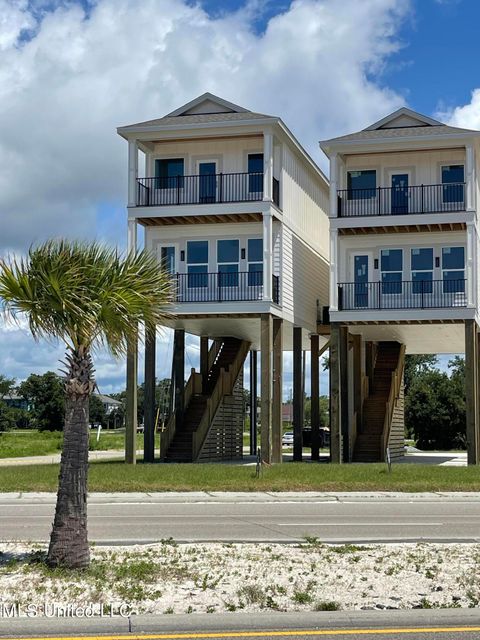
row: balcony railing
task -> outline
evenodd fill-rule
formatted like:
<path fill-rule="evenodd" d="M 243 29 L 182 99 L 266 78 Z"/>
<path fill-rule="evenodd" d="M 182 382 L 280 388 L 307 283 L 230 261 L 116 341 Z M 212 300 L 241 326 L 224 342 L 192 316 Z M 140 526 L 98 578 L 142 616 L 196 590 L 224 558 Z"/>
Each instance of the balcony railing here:
<path fill-rule="evenodd" d="M 395 215 L 453 212 L 465 211 L 465 183 L 450 183 L 448 184 L 425 185 L 404 187 L 381 187 L 369 189 L 347 189 L 338 191 L 338 217 Z"/>
<path fill-rule="evenodd" d="M 345 283 L 338 284 L 338 310 L 383 310 L 452 308 L 467 307 L 466 288 L 466 279 L 453 280 L 442 280 L 395 281 L 385 282 Z"/>
<path fill-rule="evenodd" d="M 182 303 L 219 302 L 254 301 L 263 300 L 263 272 L 226 272 L 176 274 L 176 301 Z M 279 288 L 279 276 L 272 275 L 272 299 L 274 303 L 279 304 L 280 295 Z"/>
<path fill-rule="evenodd" d="M 137 206 L 164 206 L 198 204 L 230 203 L 259 201 L 263 200 L 263 173 L 221 173 L 208 175 L 192 175 L 169 177 L 150 177 L 137 179 Z M 279 182 L 274 177 L 272 186 L 273 200 L 279 207 Z"/>

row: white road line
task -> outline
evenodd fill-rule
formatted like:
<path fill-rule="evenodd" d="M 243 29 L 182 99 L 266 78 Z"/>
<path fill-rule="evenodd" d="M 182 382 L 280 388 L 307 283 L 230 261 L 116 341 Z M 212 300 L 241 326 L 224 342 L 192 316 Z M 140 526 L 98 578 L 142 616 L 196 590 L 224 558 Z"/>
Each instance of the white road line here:
<path fill-rule="evenodd" d="M 446 523 L 440 522 L 408 522 L 394 523 L 390 522 L 386 523 L 373 522 L 365 523 L 352 522 L 346 523 L 330 523 L 316 522 L 314 523 L 276 523 L 276 526 L 291 527 L 319 526 L 324 527 L 333 527 L 331 526 L 339 527 L 343 526 L 354 527 L 360 526 L 367 527 L 375 527 L 379 526 L 383 527 L 388 526 L 398 527 L 407 526 L 441 526 Z"/>

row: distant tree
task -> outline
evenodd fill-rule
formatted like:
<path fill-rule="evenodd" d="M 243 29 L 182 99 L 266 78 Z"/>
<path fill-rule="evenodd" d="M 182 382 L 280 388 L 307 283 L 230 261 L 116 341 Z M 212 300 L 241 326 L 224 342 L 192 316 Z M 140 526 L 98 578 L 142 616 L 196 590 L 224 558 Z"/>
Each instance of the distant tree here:
<path fill-rule="evenodd" d="M 0 401 L 4 400 L 5 396 L 10 395 L 13 391 L 15 387 L 15 378 L 8 378 L 0 373 Z"/>
<path fill-rule="evenodd" d="M 90 423 L 100 423 L 104 428 L 107 424 L 107 417 L 104 405 L 100 399 L 97 395 L 91 395 L 89 399 L 89 415 Z"/>
<path fill-rule="evenodd" d="M 63 380 L 55 373 L 50 371 L 42 375 L 32 374 L 19 386 L 19 394 L 26 399 L 31 407 L 32 426 L 42 431 L 59 431 L 63 430 L 64 419 L 65 415 L 65 386 Z"/>
<path fill-rule="evenodd" d="M 6 431 L 16 426 L 16 420 L 15 411 L 4 402 L 5 397 L 11 394 L 15 386 L 15 379 L 10 379 L 3 375 L 0 375 L 0 432 Z"/>
<path fill-rule="evenodd" d="M 405 394 L 408 394 L 410 386 L 416 377 L 427 371 L 430 371 L 436 368 L 438 361 L 437 355 L 421 355 L 413 354 L 405 356 L 404 376 Z"/>

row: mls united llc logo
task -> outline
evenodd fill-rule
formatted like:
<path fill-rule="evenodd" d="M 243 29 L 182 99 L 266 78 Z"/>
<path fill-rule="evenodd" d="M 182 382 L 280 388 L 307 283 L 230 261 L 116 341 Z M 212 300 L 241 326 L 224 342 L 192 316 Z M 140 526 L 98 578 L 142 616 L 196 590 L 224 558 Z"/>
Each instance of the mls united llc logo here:
<path fill-rule="evenodd" d="M 0 618 L 16 618 L 21 617 L 34 618 L 38 617 L 55 618 L 84 618 L 103 617 L 107 618 L 120 617 L 126 618 L 137 613 L 130 604 L 120 603 L 89 603 L 83 606 L 79 606 L 75 604 L 64 604 L 45 602 L 41 604 L 30 603 L 24 604 L 4 602 L 0 602 Z"/>

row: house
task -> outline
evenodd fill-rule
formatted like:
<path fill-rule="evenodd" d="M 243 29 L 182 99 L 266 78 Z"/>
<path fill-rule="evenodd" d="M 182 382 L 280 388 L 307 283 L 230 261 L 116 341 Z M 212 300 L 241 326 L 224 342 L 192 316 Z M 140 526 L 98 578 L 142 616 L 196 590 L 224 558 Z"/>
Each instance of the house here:
<path fill-rule="evenodd" d="M 28 402 L 25 398 L 21 396 L 16 393 L 11 393 L 3 396 L 0 400 L 2 402 L 8 407 L 11 408 L 19 409 L 24 411 L 28 411 L 30 407 L 29 406 Z"/>
<path fill-rule="evenodd" d="M 104 408 L 106 416 L 110 416 L 113 412 L 122 408 L 122 402 L 113 398 L 109 396 L 98 393 L 94 394 L 101 402 Z"/>
<path fill-rule="evenodd" d="M 478 367 L 479 278 L 478 267 L 479 244 L 477 210 L 479 187 L 479 150 L 480 132 L 449 126 L 403 107 L 361 131 L 321 142 L 321 147 L 330 159 L 330 298 L 331 348 L 330 355 L 332 456 L 334 461 L 374 461 L 403 455 L 403 367 L 405 354 L 448 353 L 466 352 L 468 462 L 477 463 L 479 458 Z"/>
<path fill-rule="evenodd" d="M 296 405 L 301 425 L 302 351 L 312 346 L 315 354 L 327 340 L 317 334 L 317 310 L 328 304 L 329 251 L 328 216 L 329 187 L 327 179 L 279 117 L 256 113 L 207 92 L 163 117 L 118 128 L 118 132 L 128 143 L 128 245 L 131 250 L 137 246 L 137 228 L 144 227 L 145 247 L 157 255 L 159 263 L 170 272 L 175 283 L 174 319 L 169 324 L 175 330 L 173 363 L 174 412 L 161 436 L 161 458 L 169 461 L 235 458 L 242 455 L 243 389 L 243 364 L 250 352 L 252 388 L 256 387 L 257 351 L 261 352 L 261 448 L 264 461 L 281 461 L 282 383 L 282 350 L 295 350 Z M 153 460 L 154 428 L 155 328 L 147 327 L 145 362 L 145 459 Z M 134 434 L 137 352 L 132 344 L 127 361 L 127 429 Z M 200 336 L 201 365 L 184 383 L 185 333 Z M 133 462 L 133 439 L 130 435 L 127 457 Z M 298 433 L 296 455 L 301 457 L 301 432 Z M 146 169 L 139 175 L 139 153 Z"/>

